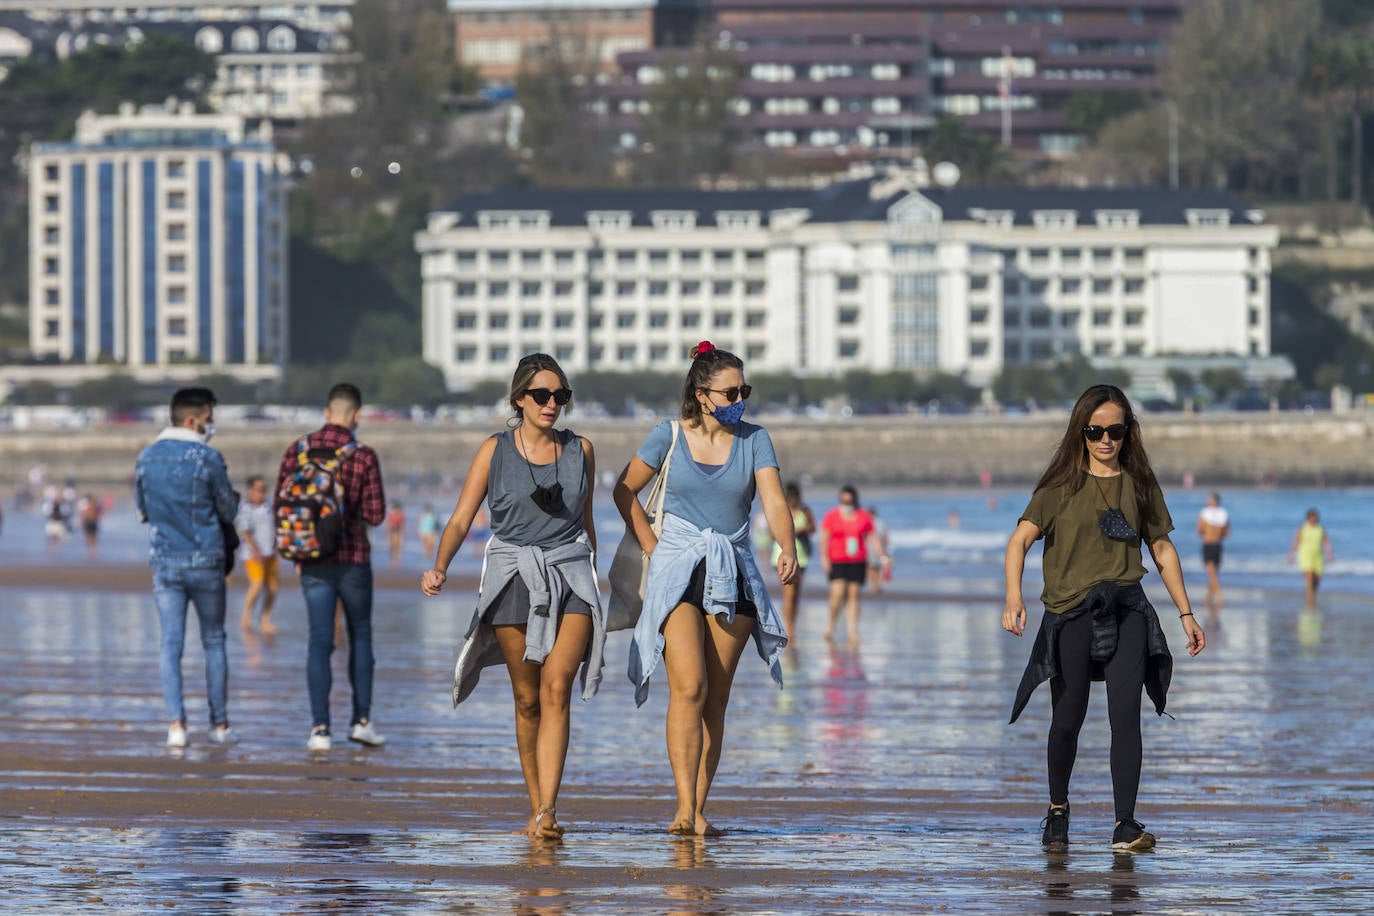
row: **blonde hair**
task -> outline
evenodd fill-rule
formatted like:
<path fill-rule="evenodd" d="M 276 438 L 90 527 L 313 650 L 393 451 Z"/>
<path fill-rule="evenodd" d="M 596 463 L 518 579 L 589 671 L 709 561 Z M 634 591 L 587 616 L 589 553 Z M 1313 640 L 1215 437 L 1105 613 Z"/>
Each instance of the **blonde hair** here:
<path fill-rule="evenodd" d="M 540 371 L 549 371 L 554 373 L 563 387 L 571 390 L 571 386 L 564 371 L 553 357 L 545 353 L 537 352 L 522 357 L 518 363 L 512 378 L 508 401 L 517 418 L 522 412 L 518 402 L 524 397 L 534 378 Z M 570 409 L 572 405 L 571 399 L 565 409 Z"/>

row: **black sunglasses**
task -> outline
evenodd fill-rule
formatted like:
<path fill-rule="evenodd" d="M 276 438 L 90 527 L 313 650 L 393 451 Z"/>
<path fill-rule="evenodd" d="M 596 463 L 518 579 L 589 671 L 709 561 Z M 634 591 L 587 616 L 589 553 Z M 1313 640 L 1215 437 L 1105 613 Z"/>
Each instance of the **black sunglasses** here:
<path fill-rule="evenodd" d="M 739 399 L 748 400 L 752 392 L 752 386 L 746 384 L 738 387 L 732 387 L 724 389 L 716 389 L 704 388 L 702 390 L 712 393 L 718 393 L 725 397 L 728 402 L 732 403 Z"/>
<path fill-rule="evenodd" d="M 1119 441 L 1123 439 L 1127 431 L 1127 425 L 1118 423 L 1107 426 L 1091 425 L 1083 427 L 1083 433 L 1088 441 L 1097 442 L 1101 440 L 1104 434 L 1108 436 L 1111 441 Z"/>
<path fill-rule="evenodd" d="M 527 388 L 523 394 L 530 397 L 540 406 L 545 406 L 552 397 L 555 404 L 559 406 L 567 405 L 570 401 L 573 393 L 571 389 L 561 387 L 554 390 L 543 388 Z"/>

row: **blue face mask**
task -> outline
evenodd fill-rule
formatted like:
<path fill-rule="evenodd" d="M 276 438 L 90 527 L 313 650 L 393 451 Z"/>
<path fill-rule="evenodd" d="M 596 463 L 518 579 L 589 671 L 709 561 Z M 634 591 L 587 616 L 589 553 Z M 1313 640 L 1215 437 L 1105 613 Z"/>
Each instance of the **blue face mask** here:
<path fill-rule="evenodd" d="M 718 422 L 725 426 L 730 427 L 736 426 L 741 420 L 745 412 L 746 401 L 742 398 L 727 406 L 715 408 L 713 415 Z"/>

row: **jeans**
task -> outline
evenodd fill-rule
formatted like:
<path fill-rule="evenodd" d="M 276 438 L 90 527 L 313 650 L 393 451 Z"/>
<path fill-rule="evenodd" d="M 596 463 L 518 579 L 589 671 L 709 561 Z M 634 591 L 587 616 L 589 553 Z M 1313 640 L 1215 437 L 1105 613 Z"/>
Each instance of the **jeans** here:
<path fill-rule="evenodd" d="M 353 710 L 351 724 L 370 718 L 373 673 L 372 632 L 373 576 L 370 564 L 318 564 L 302 566 L 301 580 L 308 613 L 309 637 L 307 672 L 313 727 L 330 727 L 329 703 L 332 680 L 330 660 L 334 647 L 334 623 L 336 604 L 342 599 L 349 646 L 348 672 L 353 694 Z"/>
<path fill-rule="evenodd" d="M 226 709 L 228 670 L 225 642 L 226 587 L 222 568 L 154 568 L 154 598 L 160 622 L 161 636 L 160 673 L 169 720 L 185 723 L 186 719 L 183 703 L 181 661 L 184 647 L 186 616 L 188 600 L 195 608 L 199 624 L 200 636 L 206 659 L 206 680 L 211 726 L 228 725 Z"/>

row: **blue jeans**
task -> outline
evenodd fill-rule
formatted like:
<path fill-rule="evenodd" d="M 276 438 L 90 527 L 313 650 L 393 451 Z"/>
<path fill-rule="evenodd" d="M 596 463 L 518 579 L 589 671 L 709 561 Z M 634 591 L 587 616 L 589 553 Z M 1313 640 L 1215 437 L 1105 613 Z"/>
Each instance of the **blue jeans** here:
<path fill-rule="evenodd" d="M 210 568 L 154 568 L 154 598 L 160 622 L 161 636 L 160 672 L 168 716 L 173 721 L 186 722 L 183 702 L 181 662 L 184 646 L 187 605 L 189 601 L 195 608 L 199 624 L 200 636 L 206 659 L 206 680 L 211 726 L 228 725 L 226 708 L 228 669 L 225 642 L 226 587 L 221 566 Z"/>
<path fill-rule="evenodd" d="M 336 604 L 342 599 L 350 653 L 348 671 L 353 693 L 353 710 L 351 725 L 370 717 L 373 671 L 372 634 L 373 574 L 369 564 L 319 564 L 302 566 L 301 579 L 309 619 L 309 642 L 307 671 L 313 727 L 330 727 L 329 701 L 332 682 L 330 659 L 334 648 L 334 623 Z"/>

